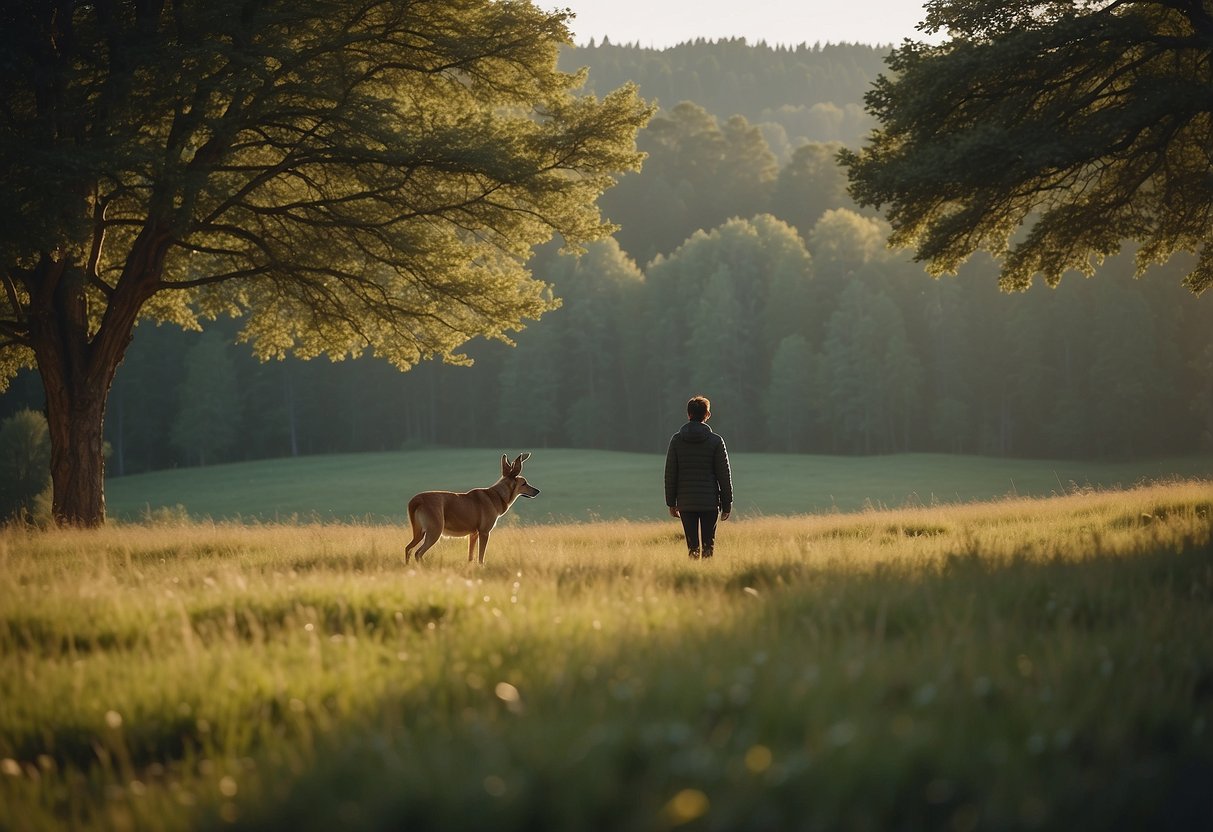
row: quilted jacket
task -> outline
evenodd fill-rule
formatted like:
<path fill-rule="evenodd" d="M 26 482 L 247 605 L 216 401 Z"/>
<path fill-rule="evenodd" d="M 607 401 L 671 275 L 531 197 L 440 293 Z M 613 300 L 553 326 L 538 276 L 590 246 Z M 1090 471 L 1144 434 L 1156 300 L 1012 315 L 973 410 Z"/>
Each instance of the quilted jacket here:
<path fill-rule="evenodd" d="M 665 469 L 665 496 L 667 505 L 689 511 L 731 511 L 733 498 L 730 466 L 724 440 L 705 423 L 691 420 L 671 437 L 667 453 Z"/>

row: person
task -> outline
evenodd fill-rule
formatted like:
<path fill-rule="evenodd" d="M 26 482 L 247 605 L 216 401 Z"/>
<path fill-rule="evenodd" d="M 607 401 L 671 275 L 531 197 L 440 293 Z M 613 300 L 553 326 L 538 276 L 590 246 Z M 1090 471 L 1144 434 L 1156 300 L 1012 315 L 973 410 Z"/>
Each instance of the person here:
<path fill-rule="evenodd" d="M 682 521 L 689 556 L 693 559 L 713 557 L 717 519 L 727 520 L 731 512 L 733 497 L 730 465 L 724 439 L 706 424 L 711 415 L 709 399 L 698 394 L 687 402 L 688 422 L 671 437 L 667 453 L 664 478 L 666 503 L 671 516 Z"/>

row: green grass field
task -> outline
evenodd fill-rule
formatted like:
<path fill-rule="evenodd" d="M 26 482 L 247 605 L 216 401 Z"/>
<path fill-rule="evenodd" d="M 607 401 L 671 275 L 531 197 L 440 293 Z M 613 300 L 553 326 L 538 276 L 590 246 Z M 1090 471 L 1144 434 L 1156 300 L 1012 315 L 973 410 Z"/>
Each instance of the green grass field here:
<path fill-rule="evenodd" d="M 393 829 L 591 830 L 1194 829 L 1213 825 L 1213 483 L 1201 481 L 1057 497 L 784 517 L 749 516 L 723 525 L 713 561 L 688 561 L 673 521 L 511 525 L 494 534 L 485 567 L 468 565 L 462 541 L 441 542 L 421 567 L 403 565 L 397 524 L 120 523 L 95 531 L 0 530 L 0 829 Z"/>
<path fill-rule="evenodd" d="M 194 518 L 280 521 L 295 518 L 320 520 L 402 522 L 408 499 L 417 491 L 435 489 L 462 491 L 491 484 L 498 477 L 500 453 L 516 454 L 520 449 L 485 449 L 319 456 L 166 471 L 111 479 L 106 486 L 110 516 L 131 520 L 180 506 Z M 1089 487 L 1130 486 L 1144 481 L 1180 477 L 1213 477 L 1213 456 L 1126 463 L 1021 460 L 960 456 L 915 454 L 884 457 L 839 457 L 763 454 L 735 454 L 731 456 L 737 499 L 735 510 L 742 517 L 785 515 L 997 499 L 1006 495 L 1041 496 L 1069 493 Z M 544 492 L 537 500 L 516 505 L 510 521 L 524 524 L 612 519 L 657 519 L 665 515 L 662 455 L 570 450 L 538 450 L 526 464 L 526 477 Z"/>

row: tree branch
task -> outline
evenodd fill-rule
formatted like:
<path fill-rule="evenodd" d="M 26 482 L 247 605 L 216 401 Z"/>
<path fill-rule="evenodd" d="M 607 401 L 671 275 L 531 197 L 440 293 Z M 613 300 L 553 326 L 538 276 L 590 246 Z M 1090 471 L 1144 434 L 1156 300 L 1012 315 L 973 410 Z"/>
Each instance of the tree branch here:
<path fill-rule="evenodd" d="M 24 308 L 20 301 L 17 287 L 10 270 L 6 269 L 3 273 L 2 277 L 6 295 L 14 316 L 14 325 L 20 325 L 24 326 L 27 322 L 27 316 Z"/>
<path fill-rule="evenodd" d="M 103 250 L 106 231 L 105 215 L 113 195 L 108 196 L 97 196 L 94 203 L 93 220 L 93 231 L 91 247 L 85 268 L 85 274 L 90 284 L 102 291 L 108 299 L 112 297 L 113 288 L 100 278 L 97 269 Z"/>
<path fill-rule="evenodd" d="M 271 272 L 270 267 L 251 267 L 249 268 L 199 278 L 184 280 L 162 280 L 158 283 L 157 288 L 167 290 L 184 290 L 217 284 L 233 280 L 263 276 Z"/>
<path fill-rule="evenodd" d="M 15 321 L 0 320 L 0 332 L 6 336 L 6 342 L 0 346 L 7 345 L 11 345 L 30 346 L 29 335 L 29 328 Z"/>

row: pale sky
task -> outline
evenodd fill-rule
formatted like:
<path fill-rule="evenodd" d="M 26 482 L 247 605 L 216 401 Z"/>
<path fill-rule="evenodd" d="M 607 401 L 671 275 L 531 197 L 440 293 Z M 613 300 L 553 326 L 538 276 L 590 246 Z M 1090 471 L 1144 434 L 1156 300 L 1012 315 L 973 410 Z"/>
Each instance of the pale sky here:
<path fill-rule="evenodd" d="M 613 43 L 638 43 L 643 47 L 663 48 L 700 37 L 715 40 L 743 35 L 751 44 L 765 39 L 769 45 L 787 45 L 849 42 L 899 45 L 904 38 L 927 40 L 914 26 L 923 18 L 923 5 L 917 0 L 534 0 L 537 6 L 547 9 L 571 9 L 576 15 L 571 26 L 576 43 L 601 42 L 605 34 Z"/>

